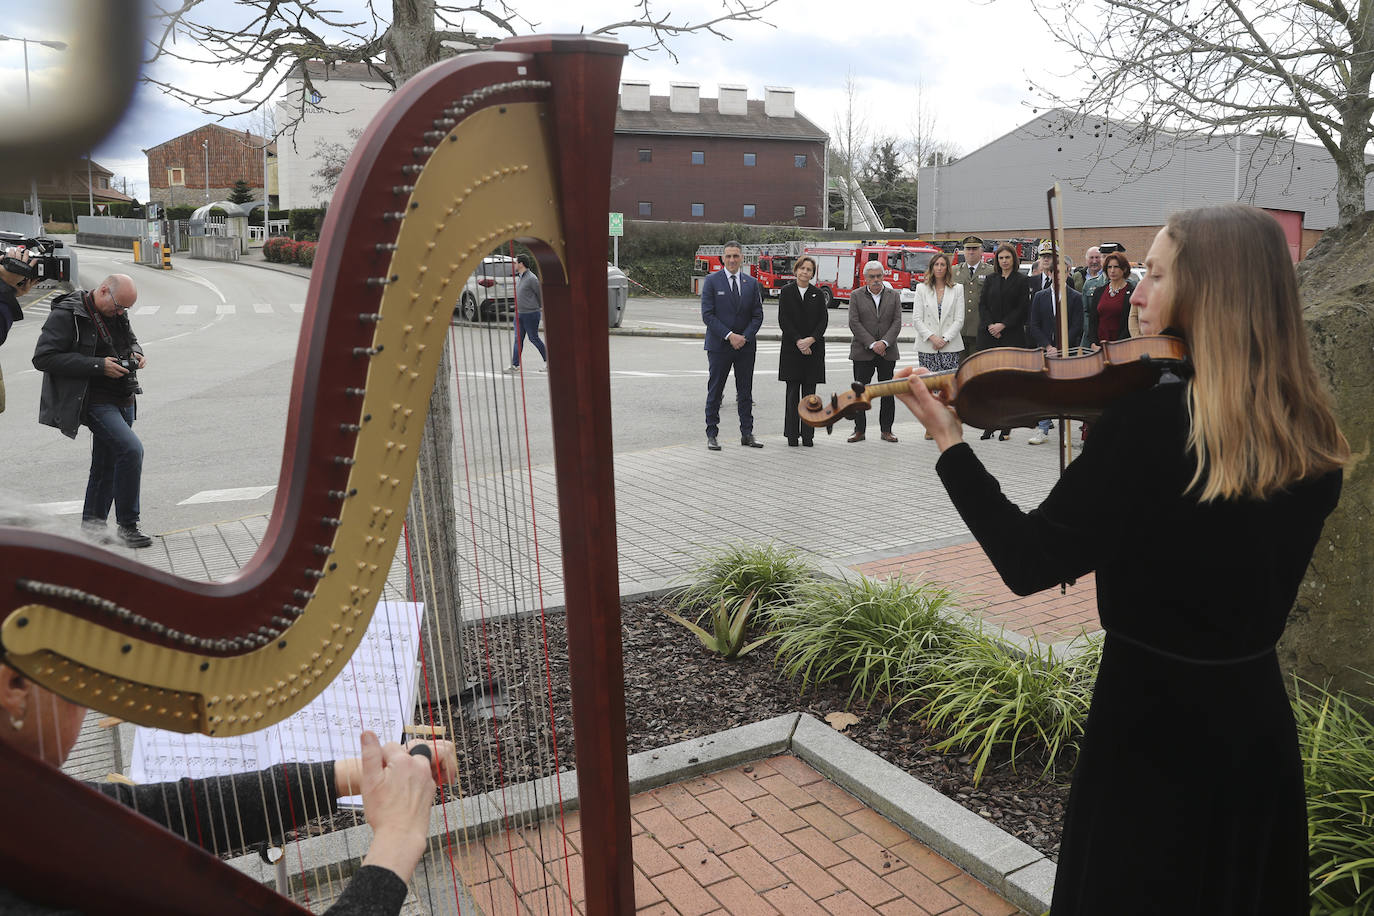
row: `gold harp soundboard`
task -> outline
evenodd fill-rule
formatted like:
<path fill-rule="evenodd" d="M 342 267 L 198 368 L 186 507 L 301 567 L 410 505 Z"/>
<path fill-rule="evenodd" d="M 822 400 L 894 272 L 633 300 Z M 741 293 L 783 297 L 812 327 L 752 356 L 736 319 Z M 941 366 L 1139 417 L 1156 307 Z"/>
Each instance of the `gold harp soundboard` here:
<path fill-rule="evenodd" d="M 298 711 L 322 691 L 357 647 L 383 589 L 403 531 L 425 416 L 459 290 L 492 250 L 514 240 L 529 246 L 541 269 L 545 320 L 550 343 L 549 390 L 576 743 L 586 913 L 631 913 L 633 904 L 611 437 L 605 233 L 621 44 L 572 36 L 532 36 L 431 67 L 400 87 L 362 136 L 332 198 L 310 286 L 292 385 L 280 484 L 269 526 L 256 555 L 235 579 L 212 583 L 183 580 L 54 534 L 0 527 L 0 616 L 7 663 L 64 698 L 141 725 L 222 737 L 256 732 Z M 0 746 L 0 775 L 6 796 L 0 882 L 21 894 L 92 913 L 304 913 L 298 905 L 54 769 Z"/>

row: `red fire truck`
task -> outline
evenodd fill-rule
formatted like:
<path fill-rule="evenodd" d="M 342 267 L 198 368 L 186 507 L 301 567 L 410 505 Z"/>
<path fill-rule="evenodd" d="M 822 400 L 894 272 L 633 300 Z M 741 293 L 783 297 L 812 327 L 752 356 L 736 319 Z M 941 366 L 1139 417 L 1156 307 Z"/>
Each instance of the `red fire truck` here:
<path fill-rule="evenodd" d="M 758 280 L 765 298 L 778 296 L 785 285 L 794 279 L 792 271 L 795 260 L 801 253 L 804 243 L 800 242 L 779 243 L 741 246 L 746 271 Z M 699 292 L 700 280 L 710 273 L 722 269 L 723 245 L 704 245 L 699 247 L 695 257 L 693 287 L 694 293 Z"/>
<path fill-rule="evenodd" d="M 924 280 L 926 269 L 932 257 L 940 252 L 939 248 L 921 241 L 902 242 L 894 244 L 886 241 L 820 244 L 806 247 L 803 252 L 815 259 L 817 266 L 816 282 L 832 307 L 841 302 L 847 302 L 852 291 L 863 285 L 863 267 L 874 260 L 883 266 L 885 282 L 900 293 L 903 307 L 909 309 L 914 305 L 916 285 Z"/>

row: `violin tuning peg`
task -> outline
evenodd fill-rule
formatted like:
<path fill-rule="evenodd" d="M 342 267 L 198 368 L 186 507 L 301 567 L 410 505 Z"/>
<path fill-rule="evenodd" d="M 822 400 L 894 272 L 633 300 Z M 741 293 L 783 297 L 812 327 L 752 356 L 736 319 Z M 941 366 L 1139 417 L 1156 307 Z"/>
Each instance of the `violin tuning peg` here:
<path fill-rule="evenodd" d="M 832 409 L 838 409 L 838 397 L 836 393 L 832 393 L 830 404 Z"/>
<path fill-rule="evenodd" d="M 864 393 L 865 388 L 862 383 L 856 381 L 851 383 L 851 388 L 856 394 L 861 395 Z"/>

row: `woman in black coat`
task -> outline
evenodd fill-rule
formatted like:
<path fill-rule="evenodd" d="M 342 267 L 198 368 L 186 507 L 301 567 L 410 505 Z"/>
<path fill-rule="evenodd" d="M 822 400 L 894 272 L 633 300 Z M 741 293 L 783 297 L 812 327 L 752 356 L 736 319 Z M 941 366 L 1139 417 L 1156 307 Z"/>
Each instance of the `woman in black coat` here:
<path fill-rule="evenodd" d="M 1030 293 L 1029 281 L 1017 270 L 1019 259 L 1014 248 L 1004 243 L 996 251 L 996 262 L 998 271 L 984 281 L 979 304 L 979 322 L 976 347 L 979 352 L 995 347 L 1010 347 L 1023 348 L 1027 346 L 1024 327 L 1029 317 Z M 1009 439 L 1010 429 L 1002 429 L 999 442 Z M 994 431 L 990 429 L 983 432 L 982 439 L 990 439 Z"/>
<path fill-rule="evenodd" d="M 778 378 L 786 383 L 784 429 L 789 446 L 813 446 L 814 428 L 801 423 L 798 413 L 800 397 L 816 393 L 817 384 L 825 381 L 824 336 L 828 321 L 828 308 L 821 291 L 810 282 L 816 271 L 815 261 L 810 256 L 801 256 L 794 265 L 794 281 L 782 289 L 779 300 L 778 319 L 782 338 Z"/>
<path fill-rule="evenodd" d="M 1013 504 L 962 438 L 959 420 L 919 382 L 900 396 L 932 434 L 941 453 L 935 467 L 953 503 L 1010 590 L 1025 596 L 1096 571 L 1098 613 L 1106 637 L 1066 812 L 1052 902 L 1053 916 L 1188 916 L 1308 913 L 1308 846 L 1303 767 L 1294 720 L 1275 650 L 1330 511 L 1336 506 L 1350 453 L 1310 354 L 1294 272 L 1281 226 L 1261 210 L 1235 204 L 1174 214 L 1156 237 L 1134 297 L 1144 335 L 1168 332 L 1186 339 L 1194 370 L 1186 380 L 1165 376 L 1153 387 L 1122 397 L 1105 412 L 1081 452 L 1042 503 L 1027 513 Z M 1245 258 L 1216 259 L 1216 251 L 1245 252 Z"/>

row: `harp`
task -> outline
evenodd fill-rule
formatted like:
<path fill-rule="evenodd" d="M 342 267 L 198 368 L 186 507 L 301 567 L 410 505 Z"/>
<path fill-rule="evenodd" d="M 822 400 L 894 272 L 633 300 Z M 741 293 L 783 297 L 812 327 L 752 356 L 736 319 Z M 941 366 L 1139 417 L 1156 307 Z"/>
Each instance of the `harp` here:
<path fill-rule="evenodd" d="M 400 87 L 362 136 L 335 192 L 312 277 L 294 371 L 280 485 L 261 548 L 237 577 L 217 584 L 183 580 L 54 535 L 0 527 L 0 615 L 8 664 L 62 697 L 133 723 L 227 737 L 261 730 L 302 708 L 328 684 L 357 646 L 385 584 L 403 529 L 425 417 L 458 290 L 491 250 L 512 239 L 528 244 L 541 266 L 547 330 L 555 348 L 548 368 L 570 656 L 577 660 L 572 689 L 587 913 L 630 913 L 633 903 L 610 419 L 604 232 L 621 44 L 572 36 L 534 36 L 431 67 Z M 50 767 L 0 746 L 0 775 L 6 795 L 0 882 L 25 896 L 93 912 L 300 913 L 296 904 Z"/>

